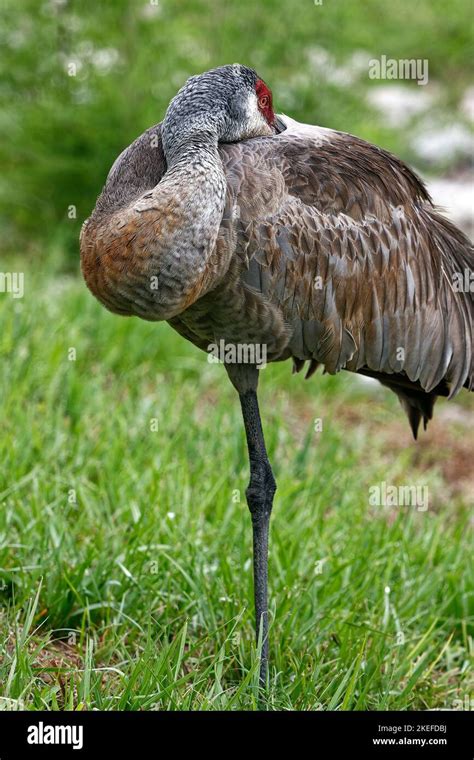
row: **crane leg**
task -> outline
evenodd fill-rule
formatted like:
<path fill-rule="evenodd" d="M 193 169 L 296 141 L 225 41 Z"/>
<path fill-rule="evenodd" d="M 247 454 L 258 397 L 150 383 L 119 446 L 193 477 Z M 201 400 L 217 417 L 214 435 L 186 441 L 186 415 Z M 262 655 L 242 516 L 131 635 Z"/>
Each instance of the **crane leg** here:
<path fill-rule="evenodd" d="M 265 686 L 267 682 L 268 668 L 268 651 L 269 647 L 268 636 L 268 542 L 270 517 L 276 485 L 266 450 L 256 391 L 252 389 L 239 394 L 246 434 L 250 465 L 250 480 L 246 493 L 247 503 L 252 516 L 253 536 L 254 586 L 257 644 L 261 640 L 260 685 Z"/>

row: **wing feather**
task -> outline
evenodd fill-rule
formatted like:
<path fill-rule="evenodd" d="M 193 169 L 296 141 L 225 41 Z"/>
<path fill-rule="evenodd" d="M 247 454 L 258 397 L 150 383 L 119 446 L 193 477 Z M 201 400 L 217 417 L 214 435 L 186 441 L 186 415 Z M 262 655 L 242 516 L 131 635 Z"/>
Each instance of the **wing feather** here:
<path fill-rule="evenodd" d="M 473 387 L 474 294 L 458 291 L 452 286 L 457 272 L 474 270 L 473 249 L 466 237 L 435 210 L 422 182 L 396 157 L 349 135 L 299 125 L 283 116 L 288 129 L 272 139 L 259 139 L 221 148 L 222 159 L 240 209 L 240 231 L 245 230 L 236 250 L 238 255 L 244 250 L 251 267 L 242 270 L 241 280 L 280 310 L 289 328 L 289 351 L 298 362 L 307 359 L 333 373 L 343 368 L 353 371 L 365 370 L 383 376 L 403 376 L 417 387 L 417 393 L 429 393 L 446 380 L 453 396 L 463 385 Z M 432 409 L 417 398 L 413 404 L 404 397 L 401 402 L 410 409 L 412 428 L 421 414 L 426 422 Z M 238 154 L 239 174 L 228 172 L 229 157 Z"/>

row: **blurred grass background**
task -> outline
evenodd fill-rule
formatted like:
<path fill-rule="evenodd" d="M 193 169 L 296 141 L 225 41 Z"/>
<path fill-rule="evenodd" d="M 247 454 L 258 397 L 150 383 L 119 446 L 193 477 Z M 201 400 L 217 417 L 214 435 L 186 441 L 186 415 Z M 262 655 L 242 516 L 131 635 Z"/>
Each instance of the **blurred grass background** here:
<path fill-rule="evenodd" d="M 217 65 L 239 61 L 255 67 L 273 89 L 276 108 L 301 120 L 352 132 L 396 152 L 429 173 L 462 171 L 465 154 L 423 156 L 414 149 L 413 134 L 430 120 L 470 127 L 463 103 L 471 82 L 472 10 L 468 0 L 405 2 L 313 2 L 307 0 L 225 3 L 208 1 L 106 2 L 3 0 L 0 11 L 0 210 L 2 271 L 25 272 L 25 298 L 0 293 L 0 389 L 2 401 L 0 500 L 0 705 L 50 709 L 253 709 L 258 705 L 253 635 L 249 521 L 244 492 L 249 474 L 237 399 L 223 372 L 165 326 L 121 319 L 104 311 L 89 294 L 79 276 L 78 235 L 116 155 L 144 129 L 160 120 L 171 97 L 188 76 Z M 471 695 L 473 584 L 470 576 L 473 402 L 466 394 L 438 405 L 436 419 L 415 445 L 396 399 L 379 387 L 348 376 L 292 378 L 288 363 L 264 370 L 260 395 L 269 450 L 279 486 L 272 525 L 271 570 L 272 630 L 272 685 L 268 707 L 288 709 L 394 709 L 452 707 Z M 429 59 L 431 106 L 407 123 L 393 123 L 371 104 L 370 93 L 382 83 L 368 79 L 366 61 L 379 56 Z M 383 480 L 397 484 L 426 484 L 430 492 L 430 510 L 370 507 L 367 489 Z M 314 419 L 322 417 L 325 434 L 315 433 Z M 421 87 L 403 83 L 421 98 Z"/>
<path fill-rule="evenodd" d="M 89 214 L 113 160 L 143 130 L 161 119 L 170 99 L 190 75 L 224 63 L 242 62 L 255 68 L 273 89 L 276 108 L 298 119 L 351 132 L 399 153 L 404 159 L 414 159 L 407 130 L 389 124 L 368 104 L 367 90 L 382 84 L 367 77 L 368 61 L 373 57 L 428 59 L 430 80 L 446 113 L 456 109 L 470 81 L 472 53 L 472 6 L 469 0 L 424 0 L 420 2 L 371 0 L 363 3 L 326 1 L 320 7 L 309 0 L 295 0 L 285 5 L 278 1 L 225 3 L 209 0 L 157 0 L 157 4 L 135 0 L 118 0 L 85 5 L 79 0 L 25 0 L 20 5 L 14 0 L 2 0 L 0 15 L 1 72 L 0 155 L 0 221 L 3 232 L 0 246 L 25 250 L 49 240 L 59 240 L 71 263 L 77 263 L 77 237 L 81 222 Z M 67 217 L 70 204 L 77 208 L 76 220 Z M 76 76 L 68 75 L 70 64 L 76 66 Z M 419 95 L 424 87 L 408 83 Z"/>

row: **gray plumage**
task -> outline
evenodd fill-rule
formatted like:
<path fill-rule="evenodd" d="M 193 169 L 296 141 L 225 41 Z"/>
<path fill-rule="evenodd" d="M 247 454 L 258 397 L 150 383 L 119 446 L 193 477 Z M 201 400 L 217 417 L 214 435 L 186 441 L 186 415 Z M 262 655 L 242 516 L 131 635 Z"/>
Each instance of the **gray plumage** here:
<path fill-rule="evenodd" d="M 422 182 L 398 158 L 351 135 L 299 124 L 282 115 L 272 133 L 266 124 L 245 126 L 246 102 L 235 82 L 247 93 L 255 86 L 256 75 L 249 69 L 230 66 L 190 79 L 171 103 L 163 124 L 149 129 L 117 159 L 82 237 L 83 268 L 89 285 L 109 309 L 124 314 L 136 314 L 146 319 L 167 319 L 175 329 L 204 350 L 216 341 L 265 343 L 270 361 L 293 357 L 297 369 L 306 360 L 322 365 L 330 374 L 345 369 L 375 376 L 398 393 L 416 435 L 420 418 L 430 419 L 435 395 L 452 395 L 473 384 L 473 293 L 456 291 L 456 277 L 473 268 L 472 248 L 464 235 L 435 210 Z M 228 144 L 217 142 L 259 131 L 269 134 Z M 157 290 L 149 287 L 152 276 L 158 277 Z M 100 286 L 110 282 L 108 293 Z"/>

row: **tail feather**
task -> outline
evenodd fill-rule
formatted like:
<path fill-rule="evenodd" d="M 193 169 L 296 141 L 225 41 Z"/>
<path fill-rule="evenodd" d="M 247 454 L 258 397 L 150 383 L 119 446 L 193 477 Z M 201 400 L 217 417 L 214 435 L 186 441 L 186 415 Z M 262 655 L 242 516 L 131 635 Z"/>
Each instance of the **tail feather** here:
<path fill-rule="evenodd" d="M 428 423 L 432 418 L 433 414 L 434 405 L 438 396 L 448 397 L 450 393 L 450 389 L 446 381 L 442 381 L 434 389 L 429 392 L 424 391 L 418 382 L 412 382 L 405 375 L 397 374 L 390 376 L 364 369 L 359 373 L 373 377 L 378 380 L 385 386 L 389 388 L 397 394 L 401 405 L 407 415 L 410 426 L 415 440 L 417 439 L 420 424 L 423 420 L 423 427 L 425 431 Z"/>
<path fill-rule="evenodd" d="M 407 415 L 414 439 L 417 439 L 420 422 L 423 418 L 423 427 L 426 431 L 428 421 L 432 419 L 434 404 L 438 396 L 434 393 L 412 392 L 412 393 L 394 388 L 392 388 L 396 393 L 399 399 L 401 405 Z"/>

